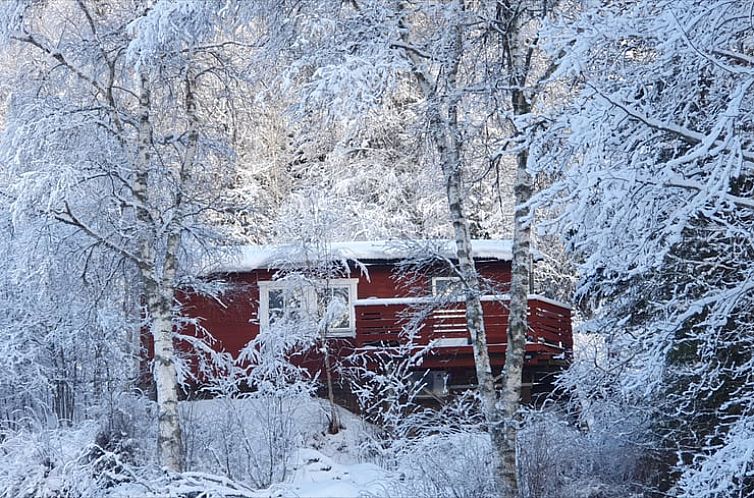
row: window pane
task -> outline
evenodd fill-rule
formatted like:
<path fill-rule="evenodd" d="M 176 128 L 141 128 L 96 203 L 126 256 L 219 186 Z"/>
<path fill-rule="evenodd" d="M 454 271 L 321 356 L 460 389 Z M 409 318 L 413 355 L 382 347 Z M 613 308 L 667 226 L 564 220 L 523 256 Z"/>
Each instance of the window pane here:
<path fill-rule="evenodd" d="M 300 320 L 303 315 L 303 311 L 304 303 L 302 291 L 299 289 L 289 289 L 285 291 L 285 315 L 288 320 Z"/>
<path fill-rule="evenodd" d="M 270 289 L 268 292 L 268 315 L 270 324 L 283 320 L 293 321 L 298 320 L 302 317 L 303 309 L 303 295 L 301 289 Z"/>
<path fill-rule="evenodd" d="M 271 289 L 268 294 L 269 310 L 282 310 L 284 307 L 284 299 L 283 290 L 275 289 Z"/>
<path fill-rule="evenodd" d="M 460 280 L 456 278 L 438 278 L 434 280 L 434 291 L 435 295 L 442 296 L 451 296 L 460 292 L 461 288 L 460 284 Z"/>
<path fill-rule="evenodd" d="M 272 324 L 276 322 L 277 322 L 283 318 L 283 310 L 281 309 L 270 309 L 269 312 L 269 323 Z"/>
<path fill-rule="evenodd" d="M 349 292 L 348 288 L 340 287 L 336 288 L 332 288 L 331 291 L 333 298 L 338 298 L 342 300 L 346 303 L 348 303 L 349 299 Z"/>
<path fill-rule="evenodd" d="M 349 289 L 345 287 L 331 287 L 319 293 L 318 304 L 319 313 L 329 318 L 329 328 L 334 329 L 346 329 L 350 328 L 350 296 Z"/>

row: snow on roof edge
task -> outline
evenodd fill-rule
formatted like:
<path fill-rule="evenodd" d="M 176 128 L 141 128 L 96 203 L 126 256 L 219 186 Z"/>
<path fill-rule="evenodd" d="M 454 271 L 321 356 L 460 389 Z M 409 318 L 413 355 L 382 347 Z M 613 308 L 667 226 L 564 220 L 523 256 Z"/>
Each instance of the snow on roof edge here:
<path fill-rule="evenodd" d="M 388 240 L 341 242 L 334 242 L 318 247 L 303 244 L 257 245 L 237 246 L 224 248 L 217 253 L 213 261 L 208 264 L 208 273 L 237 273 L 260 269 L 276 269 L 298 265 L 303 266 L 321 260 L 362 262 L 369 261 L 396 261 L 419 257 L 436 256 L 454 259 L 456 254 L 455 240 L 433 239 L 431 240 Z M 473 239 L 472 244 L 472 254 L 475 259 L 489 259 L 509 262 L 512 258 L 512 240 L 491 240 Z"/>

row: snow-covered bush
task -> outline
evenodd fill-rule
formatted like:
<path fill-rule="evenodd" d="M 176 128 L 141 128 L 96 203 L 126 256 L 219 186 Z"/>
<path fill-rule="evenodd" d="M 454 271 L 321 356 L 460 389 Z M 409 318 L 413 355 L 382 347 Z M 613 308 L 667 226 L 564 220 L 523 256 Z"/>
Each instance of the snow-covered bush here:
<path fill-rule="evenodd" d="M 218 379 L 211 390 L 226 395 L 246 389 L 250 389 L 264 393 L 272 393 L 312 391 L 316 388 L 316 379 L 312 378 L 307 370 L 292 361 L 294 357 L 307 351 L 315 344 L 316 338 L 308 322 L 291 319 L 272 324 L 263 330 L 243 348 L 237 359 L 237 368 L 233 377 Z"/>
<path fill-rule="evenodd" d="M 489 497 L 495 495 L 495 484 L 493 478 L 493 461 L 495 453 L 488 434 L 480 431 L 467 430 L 449 434 L 426 435 L 403 447 L 398 456 L 398 460 L 402 474 L 402 482 L 395 491 L 396 495 L 408 497 L 412 496 L 424 498 L 443 497 Z"/>
<path fill-rule="evenodd" d="M 294 450 L 301 445 L 306 437 L 297 418 L 300 406 L 309 406 L 317 386 L 317 378 L 310 375 L 308 371 L 291 360 L 311 347 L 315 338 L 307 321 L 286 317 L 263 330 L 244 347 L 229 375 L 216 378 L 208 389 L 214 399 L 181 403 L 182 424 L 185 428 L 183 436 L 186 466 L 190 470 L 215 474 L 259 488 L 266 488 L 285 479 L 289 470 L 289 462 Z"/>
<path fill-rule="evenodd" d="M 416 339 L 422 318 L 431 312 L 431 307 L 413 310 L 403 331 L 401 344 L 390 348 L 372 349 L 354 353 L 348 360 L 348 374 L 352 392 L 357 396 L 363 418 L 369 422 L 361 447 L 362 457 L 386 469 L 399 473 L 400 478 L 388 491 L 389 496 L 435 497 L 439 496 L 480 497 L 493 495 L 495 490 L 494 475 L 495 452 L 489 435 L 484 426 L 478 394 L 471 392 L 449 399 L 443 407 L 431 408 L 422 405 L 419 398 L 425 387 L 426 377 L 422 376 L 421 362 L 428 348 L 418 346 Z"/>
<path fill-rule="evenodd" d="M 418 358 L 385 354 L 377 357 L 383 361 L 378 372 L 363 369 L 360 377 L 354 377 L 354 385 L 364 416 L 374 423 L 361 445 L 363 457 L 383 467 L 400 473 L 400 480 L 388 491 L 390 496 L 434 497 L 441 496 L 480 497 L 493 495 L 495 488 L 493 468 L 495 453 L 488 433 L 484 430 L 477 397 L 470 393 L 453 400 L 440 409 L 422 407 L 416 398 L 422 389 L 422 382 L 413 377 L 410 367 Z"/>
<path fill-rule="evenodd" d="M 122 396 L 110 416 L 103 416 L 101 421 L 89 420 L 71 425 L 51 426 L 49 420 L 27 420 L 18 428 L 4 431 L 0 440 L 0 497 L 28 498 L 49 497 L 93 497 L 104 496 L 110 488 L 126 483 L 141 481 L 141 474 L 147 473 L 154 456 L 154 448 L 150 446 L 153 441 L 154 410 L 150 401 L 132 396 Z"/>
<path fill-rule="evenodd" d="M 60 496 L 68 496 L 78 491 L 90 490 L 97 487 L 95 479 L 86 469 L 87 465 L 85 456 L 98 431 L 95 423 L 88 423 L 78 427 L 69 429 L 61 428 L 11 431 L 7 432 L 0 446 L 0 496 L 24 498 Z"/>
<path fill-rule="evenodd" d="M 196 401 L 182 404 L 181 413 L 186 429 L 184 439 L 188 469 L 222 475 L 230 479 L 240 481 L 256 488 L 265 488 L 286 478 L 290 459 L 293 452 L 304 440 L 304 435 L 296 422 L 297 410 L 310 397 L 284 396 L 269 393 L 251 395 L 244 398 L 223 398 L 210 401 Z"/>
<path fill-rule="evenodd" d="M 588 430 L 577 427 L 573 424 L 574 418 L 556 409 L 530 410 L 525 413 L 519 435 L 519 467 L 523 496 L 527 498 L 570 498 L 574 497 L 593 498 L 629 497 L 637 491 L 632 487 L 642 470 L 642 450 L 622 435 L 627 428 L 596 426 Z M 623 419 L 623 424 L 628 426 L 632 421 Z"/>

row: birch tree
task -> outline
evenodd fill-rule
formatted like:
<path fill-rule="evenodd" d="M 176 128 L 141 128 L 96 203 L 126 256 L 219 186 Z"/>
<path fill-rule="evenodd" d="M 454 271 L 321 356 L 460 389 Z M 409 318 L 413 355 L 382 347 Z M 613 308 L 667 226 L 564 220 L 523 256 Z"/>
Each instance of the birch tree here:
<path fill-rule="evenodd" d="M 175 341 L 175 294 L 178 287 L 192 281 L 186 271 L 194 253 L 219 236 L 213 227 L 230 206 L 220 192 L 232 185 L 232 155 L 226 145 L 231 137 L 233 120 L 217 120 L 215 114 L 229 113 L 237 73 L 233 73 L 234 51 L 245 45 L 237 39 L 224 39 L 220 27 L 232 27 L 225 21 L 242 19 L 237 12 L 212 2 L 143 2 L 99 4 L 83 0 L 75 2 L 13 3 L 4 4 L 6 50 L 13 50 L 20 58 L 13 75 L 21 84 L 14 89 L 4 137 L 9 151 L 10 193 L 14 200 L 13 210 L 30 212 L 49 223 L 65 224 L 98 248 L 117 256 L 141 278 L 129 291 L 140 294 L 145 322 L 154 340 L 154 377 L 157 388 L 159 456 L 166 469 L 182 469 L 181 434 L 177 411 L 178 393 Z"/>
<path fill-rule="evenodd" d="M 416 122 L 422 124 L 425 141 L 426 172 L 438 166 L 443 176 L 447 205 L 457 249 L 458 267 L 465 285 L 467 324 L 472 340 L 478 383 L 488 424 L 501 460 L 498 485 L 503 493 L 517 493 L 515 458 L 516 438 L 515 416 L 519 407 L 522 371 L 527 330 L 531 214 L 527 205 L 532 192 L 530 146 L 533 135 L 541 121 L 533 117 L 536 99 L 550 74 L 537 46 L 539 25 L 551 11 L 553 2 L 522 1 L 479 3 L 455 1 L 440 4 L 427 2 L 355 2 L 339 11 L 341 17 L 331 22 L 349 27 L 349 35 L 332 34 L 336 47 L 346 47 L 348 52 L 330 49 L 327 56 L 328 65 L 319 71 L 309 100 L 323 99 L 343 86 L 344 71 L 349 68 L 353 87 L 339 95 L 336 105 L 341 116 L 363 111 L 364 106 L 379 108 L 376 99 L 405 90 L 401 84 L 407 82 L 417 101 L 415 106 Z M 490 171 L 501 157 L 515 157 L 515 189 L 513 279 L 511 285 L 511 308 L 501 410 L 498 405 L 489 358 L 480 299 L 480 288 L 470 246 L 471 235 L 469 174 L 480 162 Z M 370 68 L 359 68 L 368 61 Z"/>
<path fill-rule="evenodd" d="M 310 190 L 294 196 L 289 200 L 294 206 L 288 206 L 287 215 L 282 217 L 278 231 L 282 239 L 289 241 L 294 249 L 295 261 L 280 261 L 288 278 L 293 277 L 299 290 L 309 293 L 312 300 L 301 317 L 316 333 L 315 351 L 320 354 L 325 387 L 329 404 L 328 429 L 329 434 L 336 434 L 344 428 L 335 399 L 335 372 L 339 370 L 337 348 L 344 346 L 342 341 L 332 335 L 332 329 L 347 326 L 349 321 L 348 300 L 348 289 L 334 287 L 332 281 L 351 277 L 349 263 L 331 249 L 330 242 L 344 238 L 347 228 L 340 223 L 340 205 L 336 204 L 321 192 Z"/>
<path fill-rule="evenodd" d="M 503 147 L 513 144 L 516 166 L 516 173 L 513 186 L 514 196 L 512 278 L 510 288 L 510 302 L 506 352 L 501 400 L 506 426 L 502 452 L 504 489 L 511 494 L 519 492 L 516 461 L 517 423 L 515 419 L 520 405 L 523 367 L 528 326 L 528 294 L 532 284 L 531 259 L 532 224 L 534 217 L 530 204 L 534 188 L 531 167 L 538 159 L 531 147 L 542 121 L 537 115 L 537 107 L 542 107 L 542 101 L 548 92 L 547 85 L 553 63 L 547 60 L 538 46 L 539 30 L 543 22 L 556 6 L 556 0 L 540 2 L 520 0 L 496 3 L 495 12 L 491 27 L 498 37 L 499 62 L 503 72 L 491 82 L 493 94 L 508 99 L 507 116 L 503 117 L 510 127 L 508 141 Z"/>

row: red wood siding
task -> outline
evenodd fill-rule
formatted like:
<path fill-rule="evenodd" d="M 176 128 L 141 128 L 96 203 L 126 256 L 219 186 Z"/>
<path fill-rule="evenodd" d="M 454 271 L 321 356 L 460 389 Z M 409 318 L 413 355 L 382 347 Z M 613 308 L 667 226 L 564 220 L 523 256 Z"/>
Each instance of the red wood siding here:
<path fill-rule="evenodd" d="M 223 276 L 232 288 L 218 299 L 192 294 L 180 295 L 184 316 L 197 319 L 214 338 L 213 349 L 237 356 L 241 349 L 259 333 L 259 282 L 273 280 L 274 271 L 256 270 L 250 272 Z M 570 310 L 542 299 L 529 299 L 530 331 L 528 339 L 526 365 L 530 367 L 545 364 L 561 364 L 570 357 L 573 345 L 572 339 Z M 438 339 L 455 340 L 453 344 L 432 348 L 422 366 L 426 368 L 449 369 L 473 369 L 473 358 L 471 348 L 465 340 L 468 336 L 465 325 L 464 307 L 462 303 L 455 303 L 440 309 L 426 310 L 418 343 L 425 346 Z M 375 346 L 389 347 L 401 341 L 400 331 L 411 315 L 423 307 L 410 304 L 369 304 L 356 305 L 356 338 L 331 340 L 329 344 L 337 356 L 346 356 L 356 348 L 366 351 Z M 442 268 L 428 272 L 407 282 L 396 279 L 394 264 L 371 264 L 364 273 L 356 267 L 349 278 L 358 278 L 357 299 L 382 298 L 407 298 L 431 295 L 431 278 L 438 276 L 449 276 Z M 482 304 L 493 366 L 500 369 L 504 360 L 508 311 L 505 302 L 486 300 Z M 510 280 L 510 262 L 479 261 L 477 266 L 481 276 L 495 283 L 496 293 L 506 293 Z M 321 368 L 321 357 L 314 351 L 305 354 L 296 361 L 315 370 Z M 198 331 L 190 325 L 180 332 L 197 336 Z"/>

